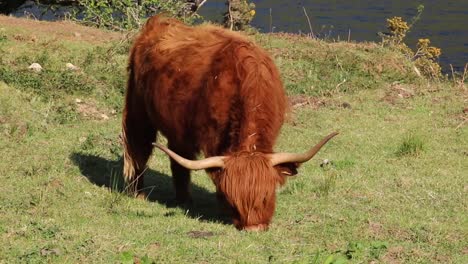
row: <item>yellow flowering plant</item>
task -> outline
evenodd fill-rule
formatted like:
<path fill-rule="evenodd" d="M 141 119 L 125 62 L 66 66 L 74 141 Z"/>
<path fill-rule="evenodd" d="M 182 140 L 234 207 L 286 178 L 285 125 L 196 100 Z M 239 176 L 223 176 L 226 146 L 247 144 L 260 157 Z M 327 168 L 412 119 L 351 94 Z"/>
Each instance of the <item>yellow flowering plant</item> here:
<path fill-rule="evenodd" d="M 442 77 L 441 68 L 437 61 L 441 54 L 441 49 L 430 45 L 430 40 L 426 38 L 420 39 L 418 40 L 416 53 L 403 42 L 407 34 L 411 29 L 415 22 L 419 19 L 424 7 L 422 5 L 418 7 L 418 13 L 412 20 L 410 25 L 400 17 L 394 17 L 387 19 L 387 25 L 388 33 L 378 33 L 382 38 L 382 45 L 397 49 L 414 61 L 416 67 L 422 75 L 432 78 L 437 78 Z"/>

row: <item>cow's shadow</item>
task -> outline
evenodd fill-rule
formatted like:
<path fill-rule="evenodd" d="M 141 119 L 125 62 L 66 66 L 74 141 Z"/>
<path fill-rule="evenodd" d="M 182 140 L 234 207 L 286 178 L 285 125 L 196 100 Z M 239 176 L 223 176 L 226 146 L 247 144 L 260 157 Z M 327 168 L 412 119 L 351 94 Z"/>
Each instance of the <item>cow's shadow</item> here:
<path fill-rule="evenodd" d="M 88 179 L 92 183 L 98 186 L 104 186 L 114 191 L 125 192 L 125 186 L 122 175 L 122 171 L 123 163 L 122 159 L 116 160 L 108 160 L 98 156 L 79 153 L 72 153 L 70 157 L 74 164 L 78 166 L 82 175 Z M 203 221 L 216 222 L 230 225 L 231 221 L 229 217 L 219 206 L 216 198 L 216 194 L 209 191 L 202 187 L 198 186 L 192 182 L 191 187 L 193 200 L 193 204 L 188 206 L 182 206 L 186 211 L 187 216 Z M 150 169 L 145 170 L 144 188 L 148 194 L 147 201 L 155 202 L 164 205 L 168 208 L 179 206 L 175 201 L 175 195 L 171 177 L 165 174 Z"/>

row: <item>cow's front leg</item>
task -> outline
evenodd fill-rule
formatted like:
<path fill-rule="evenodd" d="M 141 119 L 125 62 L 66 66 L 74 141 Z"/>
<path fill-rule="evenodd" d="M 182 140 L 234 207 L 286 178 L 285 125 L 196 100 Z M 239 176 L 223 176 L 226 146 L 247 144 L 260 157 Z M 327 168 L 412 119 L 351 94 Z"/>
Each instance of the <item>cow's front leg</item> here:
<path fill-rule="evenodd" d="M 173 160 L 171 158 L 171 169 L 173 177 L 173 181 L 176 197 L 176 202 L 181 205 L 191 205 L 192 201 L 190 190 L 190 170 L 183 167 Z"/>

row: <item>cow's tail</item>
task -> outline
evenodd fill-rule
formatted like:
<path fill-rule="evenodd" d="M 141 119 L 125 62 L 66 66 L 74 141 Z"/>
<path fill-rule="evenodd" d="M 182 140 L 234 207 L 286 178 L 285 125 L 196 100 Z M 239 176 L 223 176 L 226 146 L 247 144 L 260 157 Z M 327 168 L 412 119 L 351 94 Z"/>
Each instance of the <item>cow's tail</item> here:
<path fill-rule="evenodd" d="M 126 131 L 125 126 L 122 131 L 123 152 L 123 160 L 124 164 L 123 169 L 123 175 L 126 183 L 130 181 L 134 178 L 136 170 L 135 167 L 135 163 L 129 150 L 128 140 L 127 138 Z"/>
<path fill-rule="evenodd" d="M 137 163 L 136 162 L 133 151 L 132 151 L 128 136 L 129 136 L 129 125 L 132 121 L 130 120 L 131 116 L 132 106 L 132 102 L 131 98 L 135 91 L 135 78 L 133 69 L 132 64 L 132 58 L 130 58 L 130 64 L 128 68 L 128 74 L 129 74 L 126 93 L 125 100 L 125 107 L 123 112 L 122 123 L 122 130 L 121 137 L 123 148 L 123 160 L 124 164 L 123 169 L 123 174 L 124 178 L 127 183 L 131 181 L 135 177 L 136 169 L 135 167 Z"/>

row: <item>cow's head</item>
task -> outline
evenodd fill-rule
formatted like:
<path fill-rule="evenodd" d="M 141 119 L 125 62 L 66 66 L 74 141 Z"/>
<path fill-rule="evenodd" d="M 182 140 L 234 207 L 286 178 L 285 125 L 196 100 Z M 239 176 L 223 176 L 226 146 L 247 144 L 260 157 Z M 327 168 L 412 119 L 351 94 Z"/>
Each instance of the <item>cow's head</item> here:
<path fill-rule="evenodd" d="M 158 144 L 154 144 L 181 165 L 189 169 L 194 170 L 204 169 L 208 170 L 213 174 L 218 196 L 231 210 L 234 225 L 239 229 L 244 230 L 267 230 L 274 213 L 276 196 L 276 187 L 283 184 L 287 176 L 295 175 L 297 173 L 296 169 L 300 164 L 309 160 L 333 137 L 339 133 L 334 132 L 323 139 L 316 145 L 308 151 L 304 153 L 279 153 L 267 154 L 259 152 L 238 152 L 228 156 L 221 156 L 211 157 L 201 160 L 189 160 L 182 157 L 165 147 Z"/>

